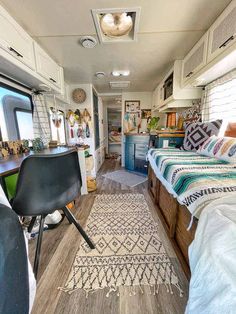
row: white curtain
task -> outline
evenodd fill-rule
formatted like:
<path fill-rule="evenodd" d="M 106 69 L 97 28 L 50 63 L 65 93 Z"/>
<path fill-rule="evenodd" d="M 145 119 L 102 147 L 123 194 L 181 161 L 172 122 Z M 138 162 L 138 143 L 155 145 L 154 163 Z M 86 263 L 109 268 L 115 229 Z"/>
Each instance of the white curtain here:
<path fill-rule="evenodd" d="M 203 94 L 202 119 L 204 121 L 210 121 L 218 119 L 223 119 L 225 123 L 230 122 L 236 122 L 236 70 L 233 70 L 224 76 L 220 78 L 206 86 L 205 90 Z"/>
<path fill-rule="evenodd" d="M 49 121 L 47 106 L 44 96 L 40 94 L 37 95 L 33 95 L 34 110 L 33 113 L 33 122 L 34 136 L 35 138 L 40 137 L 46 147 L 51 139 L 51 133 Z"/>

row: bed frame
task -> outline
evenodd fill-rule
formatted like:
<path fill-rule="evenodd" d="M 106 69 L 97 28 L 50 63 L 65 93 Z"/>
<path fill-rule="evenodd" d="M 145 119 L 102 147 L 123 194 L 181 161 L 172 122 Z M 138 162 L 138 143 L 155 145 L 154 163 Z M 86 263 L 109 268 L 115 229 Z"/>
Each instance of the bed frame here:
<path fill-rule="evenodd" d="M 148 173 L 148 185 L 150 193 L 156 206 L 157 211 L 170 239 L 174 249 L 178 257 L 184 271 L 188 279 L 190 279 L 190 272 L 188 254 L 188 248 L 192 241 L 193 241 L 198 222 L 196 218 L 193 219 L 193 223 L 191 228 L 188 232 L 187 229 L 191 220 L 191 215 L 186 206 L 180 205 L 175 198 L 171 195 L 157 178 L 150 165 L 149 164 Z M 236 137 L 236 123 L 229 123 L 225 132 L 224 136 Z"/>
<path fill-rule="evenodd" d="M 150 193 L 156 206 L 157 212 L 166 230 L 175 251 L 183 269 L 188 279 L 190 278 L 190 272 L 188 256 L 188 248 L 193 240 L 197 226 L 197 220 L 198 219 L 194 218 L 192 226 L 189 232 L 187 229 L 191 219 L 191 214 L 185 206 L 179 204 L 175 198 L 171 195 L 157 178 L 149 164 L 148 175 L 148 185 Z"/>

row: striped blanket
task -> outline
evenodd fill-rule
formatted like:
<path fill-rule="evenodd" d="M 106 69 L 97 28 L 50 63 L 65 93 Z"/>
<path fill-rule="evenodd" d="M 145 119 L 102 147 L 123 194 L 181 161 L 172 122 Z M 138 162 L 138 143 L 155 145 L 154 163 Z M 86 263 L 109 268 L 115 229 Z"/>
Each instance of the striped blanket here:
<path fill-rule="evenodd" d="M 178 202 L 185 205 L 193 215 L 199 218 L 202 209 L 212 201 L 223 196 L 234 193 L 236 198 L 236 164 L 230 164 L 224 161 L 218 160 L 212 157 L 202 156 L 190 151 L 183 151 L 175 149 L 150 149 L 148 153 L 148 159 L 153 158 L 161 175 L 172 187 L 177 196 Z"/>

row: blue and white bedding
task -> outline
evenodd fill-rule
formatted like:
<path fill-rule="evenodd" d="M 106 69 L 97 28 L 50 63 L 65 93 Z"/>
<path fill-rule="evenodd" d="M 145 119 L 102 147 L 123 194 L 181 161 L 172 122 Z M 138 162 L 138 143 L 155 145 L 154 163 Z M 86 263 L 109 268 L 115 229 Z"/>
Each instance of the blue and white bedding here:
<path fill-rule="evenodd" d="M 225 161 L 219 160 L 213 157 L 204 156 L 188 151 L 188 152 L 175 149 L 151 149 L 148 153 L 148 159 L 156 174 L 158 178 L 172 195 L 177 198 L 178 202 L 186 206 L 194 217 L 199 218 L 201 212 L 205 206 L 215 199 L 225 196 L 228 194 L 234 194 L 236 198 L 236 164 L 231 164 Z"/>

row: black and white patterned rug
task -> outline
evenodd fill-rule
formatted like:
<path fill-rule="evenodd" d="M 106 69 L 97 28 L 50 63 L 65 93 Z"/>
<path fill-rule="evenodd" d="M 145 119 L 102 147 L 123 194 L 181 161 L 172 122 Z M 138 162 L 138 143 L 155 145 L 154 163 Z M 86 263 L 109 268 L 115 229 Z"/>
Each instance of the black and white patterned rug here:
<path fill-rule="evenodd" d="M 177 276 L 161 241 L 158 232 L 158 224 L 154 221 L 144 197 L 142 194 L 102 194 L 96 196 L 94 204 L 87 222 L 86 231 L 97 248 L 91 251 L 86 242 L 82 241 L 81 245 L 77 253 L 67 282 L 61 290 L 71 293 L 78 289 L 83 289 L 86 293 L 109 287 L 107 297 L 111 291 L 117 291 L 118 286 L 130 286 L 130 295 L 135 294 L 137 289 L 142 289 L 142 285 L 148 285 L 154 295 L 158 292 L 159 285 L 166 285 L 167 290 L 173 293 L 172 286 L 177 287 L 181 294 L 182 292 L 179 285 Z"/>

